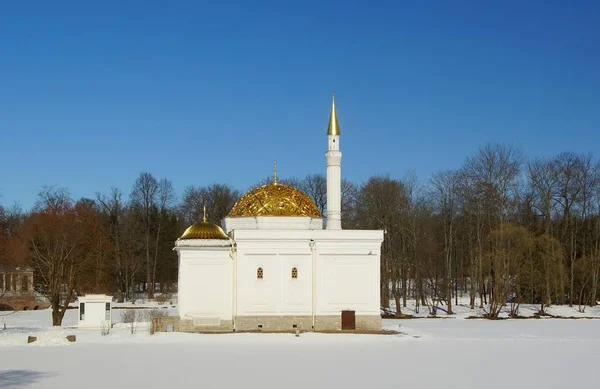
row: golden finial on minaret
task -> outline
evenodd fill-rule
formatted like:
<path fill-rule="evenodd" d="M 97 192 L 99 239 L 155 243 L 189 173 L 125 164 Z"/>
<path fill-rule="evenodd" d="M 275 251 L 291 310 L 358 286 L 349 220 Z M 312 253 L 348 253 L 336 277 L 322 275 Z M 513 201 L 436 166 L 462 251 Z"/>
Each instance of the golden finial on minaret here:
<path fill-rule="evenodd" d="M 335 103 L 335 93 L 332 93 L 332 105 L 329 124 L 328 129 L 327 135 L 335 135 L 339 136 L 341 134 L 340 131 L 339 124 L 336 112 Z"/>
<path fill-rule="evenodd" d="M 274 163 L 274 173 L 273 182 L 276 183 L 277 183 L 277 164 L 275 160 Z"/>
<path fill-rule="evenodd" d="M 206 207 L 204 204 L 203 211 L 203 222 L 205 223 L 207 222 L 206 213 Z"/>

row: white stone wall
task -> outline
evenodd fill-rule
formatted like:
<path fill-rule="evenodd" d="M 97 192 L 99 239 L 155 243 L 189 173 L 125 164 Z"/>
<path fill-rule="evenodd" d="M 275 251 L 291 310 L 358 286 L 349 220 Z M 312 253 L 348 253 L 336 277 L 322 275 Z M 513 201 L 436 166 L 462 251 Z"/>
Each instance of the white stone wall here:
<path fill-rule="evenodd" d="M 380 267 L 380 253 L 383 231 L 329 230 L 301 231 L 244 231 L 236 230 L 234 234 L 237 247 L 237 315 L 312 315 L 314 310 L 314 315 L 339 315 L 342 310 L 355 310 L 357 315 L 380 315 L 379 291 Z M 291 279 L 291 273 L 293 266 L 298 268 L 298 280 Z M 257 270 L 260 266 L 263 270 L 263 279 L 257 279 Z M 313 276 L 313 263 L 316 271 Z"/>
<path fill-rule="evenodd" d="M 178 243 L 180 263 L 179 276 L 179 314 L 182 319 L 198 319 L 201 325 L 208 325 L 212 317 L 222 321 L 231 320 L 235 317 L 252 327 L 259 317 L 279 318 L 294 317 L 310 321 L 311 315 L 334 318 L 339 317 L 342 310 L 354 310 L 357 316 L 367 316 L 378 317 L 380 313 L 379 288 L 380 254 L 383 231 L 345 230 L 252 230 L 234 230 L 232 236 L 235 247 L 193 246 L 199 242 Z M 298 279 L 292 277 L 293 267 L 298 270 Z M 262 268 L 262 279 L 257 277 L 258 268 Z"/>
<path fill-rule="evenodd" d="M 232 320 L 233 290 L 233 262 L 230 256 L 230 247 L 223 247 L 182 247 L 178 248 L 179 256 L 178 307 L 180 317 L 185 319 L 190 318 L 199 321 L 205 320 L 207 325 L 213 322 L 209 319 Z"/>
<path fill-rule="evenodd" d="M 79 322 L 79 327 L 101 327 L 103 322 L 105 322 L 106 309 L 105 302 L 85 302 L 85 315 L 84 320 Z"/>
<path fill-rule="evenodd" d="M 237 281 L 236 311 L 238 316 L 279 315 L 311 315 L 312 309 L 312 252 L 310 246 L 310 231 L 297 231 L 291 234 L 285 234 L 278 239 L 266 239 L 274 233 L 281 235 L 281 231 L 235 231 L 235 238 L 237 249 L 236 277 Z M 298 271 L 298 279 L 292 279 L 292 270 L 294 266 Z M 262 267 L 263 278 L 259 279 L 256 272 Z"/>
<path fill-rule="evenodd" d="M 85 328 L 100 328 L 112 325 L 111 324 L 112 316 L 112 296 L 97 294 L 88 294 L 90 295 L 80 296 L 77 301 L 78 313 L 78 327 Z M 81 305 L 85 304 L 83 316 L 81 310 Z M 107 303 L 111 304 L 110 308 L 107 312 L 106 307 Z"/>
<path fill-rule="evenodd" d="M 260 216 L 256 217 L 227 217 L 222 220 L 222 229 L 228 234 L 233 230 L 310 230 L 323 229 L 323 219 L 304 216 L 279 216 L 275 217 L 271 216 Z"/>
<path fill-rule="evenodd" d="M 379 294 L 380 276 L 380 254 L 383 231 L 369 231 L 347 230 L 338 231 L 326 230 L 315 232 L 315 237 L 317 257 L 316 262 L 316 285 L 315 289 L 316 297 L 316 315 L 339 315 L 342 310 L 354 310 L 357 315 L 380 315 L 380 298 Z"/>

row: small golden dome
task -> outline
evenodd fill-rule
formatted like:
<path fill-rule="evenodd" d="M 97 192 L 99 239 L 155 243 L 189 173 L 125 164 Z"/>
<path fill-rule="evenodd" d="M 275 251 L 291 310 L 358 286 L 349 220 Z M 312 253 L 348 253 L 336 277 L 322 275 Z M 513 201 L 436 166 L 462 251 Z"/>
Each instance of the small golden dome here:
<path fill-rule="evenodd" d="M 222 228 L 216 225 L 203 220 L 202 222 L 198 222 L 187 228 L 183 235 L 179 238 L 180 240 L 197 239 L 229 239 L 222 229 Z"/>
<path fill-rule="evenodd" d="M 301 191 L 291 186 L 278 183 L 275 178 L 275 182 L 252 189 L 239 199 L 234 206 L 228 216 L 233 217 L 258 216 L 306 216 L 318 218 L 323 218 L 317 207 L 310 197 Z"/>

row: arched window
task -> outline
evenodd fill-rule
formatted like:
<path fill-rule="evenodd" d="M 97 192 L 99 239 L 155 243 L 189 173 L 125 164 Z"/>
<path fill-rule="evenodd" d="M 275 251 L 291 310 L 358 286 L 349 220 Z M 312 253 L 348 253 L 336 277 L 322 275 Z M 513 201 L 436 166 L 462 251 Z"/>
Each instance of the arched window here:
<path fill-rule="evenodd" d="M 263 268 L 261 267 L 260 266 L 257 270 L 257 279 L 263 279 Z"/>
<path fill-rule="evenodd" d="M 28 291 L 29 289 L 29 283 L 27 275 L 23 275 L 22 278 L 21 283 L 21 287 L 22 291 Z"/>
<path fill-rule="evenodd" d="M 291 274 L 292 279 L 297 279 L 298 277 L 298 270 L 295 266 L 294 268 L 293 266 Z"/>

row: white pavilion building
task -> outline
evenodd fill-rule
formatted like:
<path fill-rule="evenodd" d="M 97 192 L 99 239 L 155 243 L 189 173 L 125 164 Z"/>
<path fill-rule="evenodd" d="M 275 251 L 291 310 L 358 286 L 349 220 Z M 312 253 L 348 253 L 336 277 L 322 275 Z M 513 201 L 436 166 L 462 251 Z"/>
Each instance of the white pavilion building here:
<path fill-rule="evenodd" d="M 222 222 L 222 227 L 203 221 L 190 226 L 174 245 L 179 257 L 178 304 L 178 316 L 171 323 L 176 331 L 248 331 L 257 330 L 274 331 L 298 329 L 312 331 L 346 329 L 381 330 L 380 301 L 380 255 L 383 230 L 343 230 L 341 223 L 341 169 L 340 132 L 335 105 L 333 100 L 327 136 L 328 148 L 326 153 L 327 177 L 327 218 L 323 217 L 314 203 L 305 193 L 293 187 L 277 182 L 276 173 L 272 183 L 255 188 L 242 196 Z"/>

